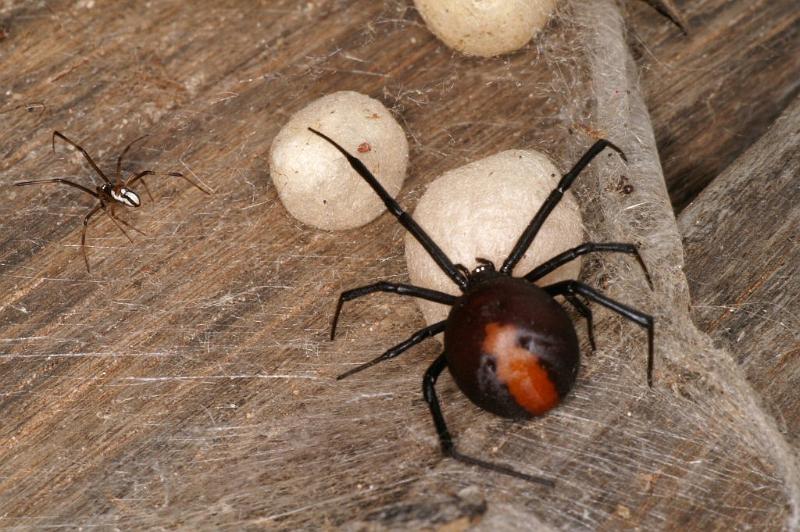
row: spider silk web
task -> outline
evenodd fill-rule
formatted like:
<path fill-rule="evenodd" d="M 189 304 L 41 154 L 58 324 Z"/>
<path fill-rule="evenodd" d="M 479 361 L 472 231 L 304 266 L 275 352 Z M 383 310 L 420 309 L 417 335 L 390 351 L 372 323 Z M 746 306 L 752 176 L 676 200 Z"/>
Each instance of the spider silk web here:
<path fill-rule="evenodd" d="M 718 350 L 692 325 L 680 242 L 617 5 L 609 0 L 565 1 L 543 33 L 519 53 L 496 59 L 467 58 L 448 49 L 432 37 L 409 2 L 398 0 L 229 2 L 193 10 L 171 0 L 140 8 L 81 1 L 71 4 L 4 3 L 0 18 L 8 36 L 0 43 L 1 83 L 9 102 L 44 101 L 43 113 L 2 113 L 0 180 L 0 436 L 0 526 L 343 528 L 361 530 L 473 525 L 480 529 L 682 528 L 796 527 L 800 477 L 792 450 L 725 351 Z M 279 203 L 266 166 L 269 144 L 287 118 L 313 99 L 338 90 L 357 90 L 383 101 L 408 133 L 412 159 L 399 202 L 411 210 L 427 184 L 447 170 L 509 148 L 534 148 L 547 154 L 564 170 L 598 137 L 608 137 L 625 150 L 630 164 L 609 157 L 582 174 L 574 189 L 584 217 L 587 240 L 637 242 L 656 285 L 651 293 L 634 261 L 611 255 L 586 260 L 581 280 L 657 318 L 655 387 L 645 386 L 646 334 L 638 327 L 595 307 L 598 353 L 584 357 L 576 388 L 562 406 L 543 418 L 519 424 L 494 417 L 469 404 L 445 373 L 438 387 L 445 416 L 461 450 L 558 480 L 551 490 L 442 459 L 421 390 L 422 373 L 442 348 L 432 340 L 391 361 L 337 383 L 334 376 L 398 343 L 424 324 L 412 300 L 381 293 L 346 306 L 335 343 L 326 338 L 338 292 L 380 280 L 406 282 L 402 230 L 388 214 L 358 230 L 336 233 L 313 230 L 292 219 Z M 68 177 L 89 186 L 92 173 L 72 150 L 50 151 L 50 136 L 55 128 L 81 144 L 109 171 L 122 147 L 143 133 L 151 136 L 129 154 L 124 170 L 182 171 L 216 192 L 210 199 L 180 180 L 150 179 L 155 199 L 124 215 L 147 234 L 129 244 L 108 219 L 93 223 L 87 236 L 93 273 L 87 276 L 77 244 L 89 199 L 60 188 L 9 187 L 16 180 Z M 623 174 L 635 189 L 629 195 L 618 192 Z"/>

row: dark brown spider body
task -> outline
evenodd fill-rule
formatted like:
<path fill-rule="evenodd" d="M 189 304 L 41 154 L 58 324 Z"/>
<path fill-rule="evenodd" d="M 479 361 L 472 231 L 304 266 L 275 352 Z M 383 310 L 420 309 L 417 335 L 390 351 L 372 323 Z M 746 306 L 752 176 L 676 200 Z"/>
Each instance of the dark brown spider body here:
<path fill-rule="evenodd" d="M 541 415 L 558 405 L 574 385 L 580 362 L 579 344 L 570 317 L 553 298 L 542 289 L 525 280 L 494 273 L 475 282 L 451 309 L 444 332 L 444 352 L 451 375 L 463 393 L 479 407 L 500 416 L 511 418 L 526 418 Z"/>
<path fill-rule="evenodd" d="M 646 329 L 648 337 L 647 384 L 652 387 L 654 322 L 652 317 L 612 299 L 576 279 L 539 287 L 535 283 L 564 264 L 586 253 L 605 252 L 627 253 L 635 257 L 652 289 L 651 281 L 636 245 L 618 242 L 586 243 L 565 251 L 542 263 L 522 277 L 512 277 L 512 271 L 528 249 L 547 218 L 583 169 L 605 148 L 613 149 L 626 161 L 623 151 L 605 139 L 597 140 L 550 193 L 529 223 L 498 270 L 486 259 L 475 259 L 479 264 L 473 271 L 452 262 L 430 237 L 400 206 L 361 161 L 323 133 L 309 128 L 315 134 L 328 141 L 347 159 L 351 166 L 376 193 L 400 223 L 423 247 L 434 261 L 463 293 L 459 296 L 411 285 L 382 281 L 345 291 L 340 295 L 330 330 L 333 340 L 343 303 L 376 292 L 386 292 L 411 296 L 453 307 L 447 319 L 427 326 L 377 357 L 338 375 L 342 379 L 397 356 L 424 340 L 444 332 L 444 352 L 435 359 L 423 377 L 423 396 L 430 410 L 443 453 L 457 460 L 536 483 L 552 486 L 553 480 L 523 473 L 510 466 L 463 454 L 458 451 L 445 421 L 435 387 L 438 377 L 447 368 L 462 391 L 475 405 L 494 414 L 509 418 L 527 418 L 544 414 L 559 404 L 574 385 L 580 363 L 579 345 L 572 321 L 554 297 L 561 296 L 586 320 L 591 348 L 595 347 L 591 311 L 583 299 L 598 303 Z"/>

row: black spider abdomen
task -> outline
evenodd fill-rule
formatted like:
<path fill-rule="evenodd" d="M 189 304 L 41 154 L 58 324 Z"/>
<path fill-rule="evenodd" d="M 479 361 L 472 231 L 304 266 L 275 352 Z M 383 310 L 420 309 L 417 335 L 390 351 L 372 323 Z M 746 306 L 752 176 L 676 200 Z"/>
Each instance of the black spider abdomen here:
<path fill-rule="evenodd" d="M 558 303 L 542 289 L 523 279 L 497 275 L 479 283 L 468 290 L 453 307 L 448 317 L 444 341 L 448 367 L 459 388 L 478 406 L 497 415 L 513 418 L 526 418 L 541 415 L 558 405 L 574 385 L 580 362 L 579 344 L 571 319 Z"/>

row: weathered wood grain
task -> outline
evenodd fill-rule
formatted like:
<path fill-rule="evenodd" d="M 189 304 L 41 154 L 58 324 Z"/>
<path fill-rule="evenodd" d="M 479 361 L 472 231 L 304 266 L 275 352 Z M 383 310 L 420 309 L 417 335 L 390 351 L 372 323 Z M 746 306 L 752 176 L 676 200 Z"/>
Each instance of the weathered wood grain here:
<path fill-rule="evenodd" d="M 686 245 L 686 272 L 693 296 L 696 322 L 734 356 L 800 453 L 800 396 L 797 392 L 800 381 L 800 201 L 800 99 L 796 99 L 767 133 L 708 187 L 680 216 L 680 225 Z"/>
<path fill-rule="evenodd" d="M 441 459 L 419 388 L 422 373 L 439 348 L 434 341 L 371 373 L 337 384 L 333 376 L 405 337 L 423 322 L 412 302 L 384 294 L 350 305 L 343 316 L 341 340 L 329 344 L 325 334 L 337 291 L 380 279 L 405 280 L 401 231 L 388 215 L 357 231 L 325 233 L 302 227 L 278 203 L 265 166 L 269 143 L 287 117 L 315 97 L 339 89 L 355 89 L 382 99 L 400 118 L 411 139 L 411 168 L 400 201 L 412 206 L 427 182 L 443 171 L 503 149 L 529 146 L 546 151 L 564 168 L 598 135 L 577 28 L 567 20 L 554 21 L 537 41 L 518 54 L 498 60 L 468 59 L 448 51 L 427 32 L 407 1 L 282 1 L 192 4 L 99 2 L 7 3 L 0 10 L 2 65 L 0 83 L 8 102 L 44 101 L 44 113 L 6 113 L 0 129 L 0 401 L 0 525 L 11 527 L 309 527 L 465 524 L 484 515 L 487 523 L 609 528 L 696 525 L 711 528 L 784 522 L 789 512 L 783 483 L 770 457 L 760 457 L 728 417 L 703 410 L 705 397 L 684 397 L 687 377 L 664 361 L 657 368 L 664 385 L 650 392 L 644 386 L 641 332 L 597 313 L 603 349 L 586 364 L 576 392 L 559 412 L 535 423 L 511 424 L 476 411 L 445 377 L 441 391 L 448 418 L 465 449 L 510 461 L 528 472 L 558 476 L 559 488 L 548 492 Z M 182 170 L 216 190 L 210 199 L 179 180 L 151 180 L 156 199 L 125 218 L 148 232 L 131 246 L 107 219 L 91 226 L 89 242 L 94 273 L 86 275 L 77 246 L 86 197 L 56 189 L 9 188 L 11 181 L 65 175 L 89 180 L 86 164 L 68 150 L 49 151 L 53 128 L 79 139 L 107 169 L 128 140 L 149 132 L 148 142 L 132 152 L 126 169 Z M 605 223 L 598 194 L 615 193 L 619 167 L 603 162 L 605 182 L 588 175 L 578 192 L 589 223 Z M 624 261 L 594 266 L 592 280 L 635 295 L 643 288 L 640 274 L 622 282 L 615 272 L 630 273 Z M 625 199 L 625 211 L 640 202 L 635 194 Z"/>
<path fill-rule="evenodd" d="M 689 35 L 685 37 L 668 21 L 653 21 L 650 9 L 637 2 L 628 2 L 632 16 L 630 22 L 630 41 L 642 70 L 643 86 L 654 124 L 666 180 L 674 206 L 680 210 L 749 146 L 758 139 L 800 91 L 800 10 L 795 0 L 761 0 L 741 1 L 719 0 L 679 0 L 674 3 L 688 21 Z"/>
<path fill-rule="evenodd" d="M 686 21 L 681 11 L 680 11 L 672 0 L 646 0 L 651 6 L 674 23 L 678 27 L 684 32 L 688 34 L 689 29 Z"/>

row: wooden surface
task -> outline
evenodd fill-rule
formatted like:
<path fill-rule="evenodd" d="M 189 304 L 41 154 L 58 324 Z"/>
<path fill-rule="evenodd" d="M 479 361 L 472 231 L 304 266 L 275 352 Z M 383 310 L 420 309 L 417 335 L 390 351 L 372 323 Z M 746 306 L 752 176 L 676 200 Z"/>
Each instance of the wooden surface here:
<path fill-rule="evenodd" d="M 650 9 L 637 2 L 627 2 L 631 12 L 629 41 L 639 60 L 647 102 L 652 116 L 666 180 L 675 209 L 681 210 L 740 154 L 760 137 L 800 91 L 800 11 L 795 0 L 755 0 L 747 1 L 715 0 L 679 0 L 674 2 L 688 21 L 689 35 L 683 39 L 678 30 L 666 20 L 654 21 Z"/>
<path fill-rule="evenodd" d="M 796 99 L 781 118 L 763 138 L 713 182 L 681 215 L 680 222 L 687 253 L 687 275 L 694 298 L 696 323 L 735 355 L 737 360 L 795 447 L 800 450 L 800 397 L 797 392 L 800 381 L 800 224 L 800 99 Z"/>
<path fill-rule="evenodd" d="M 736 460 L 707 445 L 703 433 L 723 430 L 694 421 L 691 401 L 685 401 L 693 438 L 666 431 L 657 439 L 632 439 L 622 454 L 602 443 L 634 422 L 634 432 L 653 435 L 644 420 L 672 419 L 666 390 L 649 400 L 634 384 L 639 368 L 621 368 L 619 378 L 601 370 L 614 362 L 608 352 L 597 355 L 569 407 L 542 423 L 521 427 L 499 423 L 461 400 L 451 384 L 441 391 L 460 436 L 474 449 L 497 449 L 517 460 L 528 451 L 528 473 L 564 472 L 560 490 L 545 494 L 441 460 L 419 390 L 420 375 L 438 349 L 434 342 L 408 353 L 404 361 L 341 386 L 332 377 L 405 336 L 423 323 L 413 303 L 383 295 L 347 308 L 339 343 L 324 341 L 337 291 L 380 279 L 405 280 L 401 231 L 388 215 L 356 232 L 324 233 L 301 226 L 278 203 L 265 166 L 270 141 L 287 117 L 313 98 L 335 90 L 354 89 L 382 99 L 399 116 L 412 144 L 411 164 L 401 200 L 412 206 L 428 181 L 445 170 L 508 147 L 543 148 L 564 168 L 591 139 L 572 94 L 585 90 L 572 61 L 565 62 L 555 83 L 533 65 L 550 54 L 568 58 L 570 24 L 551 24 L 552 44 L 537 44 L 505 60 L 460 58 L 434 40 L 406 1 L 300 2 L 288 0 L 181 8 L 178 2 L 153 2 L 145 11 L 131 3 L 9 3 L 0 9 L 3 110 L 23 102 L 44 102 L 47 109 L 0 114 L 0 195 L 0 409 L 0 508 L 1 526 L 251 526 L 255 527 L 340 526 L 353 521 L 391 526 L 468 524 L 488 512 L 504 512 L 558 527 L 633 526 L 647 508 L 662 526 L 692 522 L 722 529 L 769 514 L 777 527 L 785 512 L 779 484 L 766 466 L 755 462 L 742 482 L 760 487 L 749 515 L 719 481 Z M 680 208 L 759 136 L 787 104 L 797 85 L 797 19 L 791 2 L 729 2 L 679 2 L 694 30 L 688 39 L 645 6 L 631 6 L 632 25 L 672 197 Z M 107 219 L 92 225 L 88 234 L 93 273 L 87 276 L 77 247 L 82 216 L 92 203 L 74 190 L 8 188 L 15 180 L 67 176 L 86 182 L 91 176 L 81 159 L 65 148 L 50 152 L 50 133 L 57 128 L 80 142 L 108 169 L 126 142 L 146 132 L 151 136 L 131 153 L 126 168 L 185 172 L 216 190 L 210 199 L 179 180 L 150 180 L 156 199 L 125 218 L 148 233 L 130 245 Z M 638 472 L 633 509 L 618 490 L 602 491 L 625 471 L 636 448 L 650 456 L 680 446 L 688 463 L 706 453 L 714 467 L 698 471 L 685 464 L 660 463 L 656 473 Z M 778 312 L 797 299 L 766 308 L 765 324 L 783 323 L 771 338 L 787 362 L 796 351 L 796 328 Z M 713 243 L 698 241 L 690 250 L 687 272 L 701 271 L 715 257 Z M 787 265 L 749 261 L 751 278 L 783 279 Z M 757 216 L 760 232 L 790 231 L 781 218 Z M 773 410 L 793 406 L 788 386 L 775 393 Z M 750 363 L 747 372 L 762 392 L 767 379 Z M 593 470 L 570 473 L 565 453 Z M 690 477 L 695 486 L 679 491 L 670 480 Z M 605 338 L 622 334 L 604 319 Z"/>

